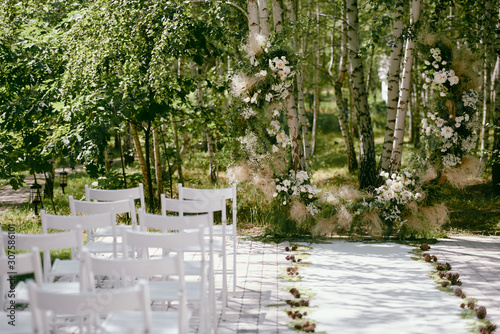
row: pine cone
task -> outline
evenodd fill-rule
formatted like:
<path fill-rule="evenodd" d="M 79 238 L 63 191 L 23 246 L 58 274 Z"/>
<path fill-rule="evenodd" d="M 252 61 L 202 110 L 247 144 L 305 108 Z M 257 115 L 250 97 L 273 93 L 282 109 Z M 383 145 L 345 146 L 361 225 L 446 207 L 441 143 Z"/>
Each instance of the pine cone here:
<path fill-rule="evenodd" d="M 473 300 L 469 300 L 471 301 L 468 301 L 467 306 L 469 309 L 474 309 L 475 307 L 475 302 Z"/>
<path fill-rule="evenodd" d="M 460 297 L 463 293 L 463 292 L 460 288 L 456 288 L 454 291 L 455 296 L 456 296 Z"/>
<path fill-rule="evenodd" d="M 441 271 L 445 271 L 445 266 L 443 264 L 439 263 L 437 263 L 436 266 L 436 270 Z"/>
<path fill-rule="evenodd" d="M 486 325 L 481 327 L 480 330 L 480 334 L 490 334 L 494 332 L 497 328 L 498 327 L 494 324 L 488 324 Z"/>
<path fill-rule="evenodd" d="M 426 251 L 430 249 L 430 247 L 427 243 L 423 243 L 424 244 L 421 244 L 420 248 L 422 249 L 420 250 Z"/>
<path fill-rule="evenodd" d="M 424 255 L 424 261 L 426 262 L 430 262 L 431 260 L 431 256 L 427 253 L 422 254 Z"/>
<path fill-rule="evenodd" d="M 287 247 L 285 247 L 285 251 L 290 251 L 290 249 L 287 245 Z"/>
<path fill-rule="evenodd" d="M 448 271 L 452 269 L 451 265 L 447 262 L 446 261 L 445 267 L 447 271 L 448 269 Z"/>
<path fill-rule="evenodd" d="M 463 303 L 462 302 L 460 306 L 463 310 L 465 308 L 465 304 Z"/>
<path fill-rule="evenodd" d="M 438 258 L 434 255 L 431 256 L 432 260 L 432 261 L 437 262 Z"/>
<path fill-rule="evenodd" d="M 484 306 L 480 306 L 480 307 L 476 309 L 476 314 L 478 319 L 484 319 L 486 316 L 487 312 L 485 307 Z"/>
<path fill-rule="evenodd" d="M 442 281 L 441 284 L 442 287 L 447 287 L 449 284 L 449 282 L 447 281 Z"/>

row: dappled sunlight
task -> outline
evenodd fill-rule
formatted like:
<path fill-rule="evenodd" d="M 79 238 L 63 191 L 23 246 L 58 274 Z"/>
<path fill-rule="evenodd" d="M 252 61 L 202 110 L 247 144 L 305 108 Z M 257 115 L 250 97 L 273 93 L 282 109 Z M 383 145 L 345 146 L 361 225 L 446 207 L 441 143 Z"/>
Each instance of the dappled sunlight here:
<path fill-rule="evenodd" d="M 311 265 L 304 273 L 304 277 L 300 285 L 307 289 L 311 289 L 317 295 L 312 298 L 311 306 L 317 307 L 309 316 L 317 322 L 317 331 L 352 333 L 435 333 L 441 332 L 460 333 L 468 333 L 466 326 L 467 321 L 459 318 L 460 310 L 457 298 L 437 290 L 435 281 L 426 276 L 432 269 L 429 264 L 412 260 L 410 253 L 412 247 L 390 243 L 366 243 L 339 241 L 334 241 L 330 244 L 315 244 L 310 252 Z"/>

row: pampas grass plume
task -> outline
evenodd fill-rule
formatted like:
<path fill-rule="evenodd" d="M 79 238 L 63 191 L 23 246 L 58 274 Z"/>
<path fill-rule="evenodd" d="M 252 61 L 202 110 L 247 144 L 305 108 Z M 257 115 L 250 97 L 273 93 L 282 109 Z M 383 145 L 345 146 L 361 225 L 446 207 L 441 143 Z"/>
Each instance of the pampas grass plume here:
<path fill-rule="evenodd" d="M 433 166 L 429 166 L 425 172 L 425 174 L 421 177 L 421 181 L 422 183 L 426 183 L 436 178 L 437 177 L 437 173 Z"/>
<path fill-rule="evenodd" d="M 337 218 L 335 215 L 329 218 L 321 218 L 314 227 L 312 233 L 317 236 L 328 236 L 332 233 L 334 229 L 337 224 Z"/>
<path fill-rule="evenodd" d="M 260 173 L 255 175 L 254 176 L 252 180 L 255 187 L 262 191 L 262 192 L 268 201 L 272 200 L 276 187 L 275 182 L 272 178 L 266 177 Z"/>
<path fill-rule="evenodd" d="M 305 204 L 299 200 L 294 200 L 291 207 L 290 212 L 290 216 L 300 224 L 304 222 L 307 217 L 309 216 L 309 212 L 308 212 Z"/>
<path fill-rule="evenodd" d="M 372 236 L 381 236 L 383 231 L 383 223 L 380 217 L 377 212 L 364 212 L 360 217 L 361 223 L 368 228 L 368 233 Z"/>
<path fill-rule="evenodd" d="M 449 168 L 443 171 L 443 174 L 451 185 L 456 188 L 461 189 L 465 187 L 475 183 L 477 177 L 483 168 L 483 164 L 478 158 L 471 156 L 463 156 L 461 165 L 457 167 Z"/>
<path fill-rule="evenodd" d="M 249 167 L 246 163 L 242 162 L 241 162 L 236 166 L 232 166 L 227 169 L 227 173 L 231 179 L 238 183 L 244 182 L 250 180 L 252 176 L 252 173 Z"/>

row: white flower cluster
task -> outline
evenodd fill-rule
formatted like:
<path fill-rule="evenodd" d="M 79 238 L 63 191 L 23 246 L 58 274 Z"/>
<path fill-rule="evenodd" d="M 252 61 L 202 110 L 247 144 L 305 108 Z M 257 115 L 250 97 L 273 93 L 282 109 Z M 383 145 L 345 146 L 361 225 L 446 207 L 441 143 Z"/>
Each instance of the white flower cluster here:
<path fill-rule="evenodd" d="M 258 149 L 258 139 L 257 135 L 253 132 L 247 131 L 246 135 L 242 137 L 238 137 L 238 141 L 240 142 L 248 156 L 250 162 L 257 165 L 262 164 L 263 161 L 269 158 L 269 154 L 265 153 L 266 154 L 259 154 Z"/>
<path fill-rule="evenodd" d="M 391 176 L 386 172 L 381 172 L 381 176 L 385 178 L 385 184 L 375 189 L 377 194 L 374 203 L 374 205 L 380 209 L 382 213 L 382 217 L 386 220 L 396 222 L 402 222 L 401 214 L 405 206 L 412 201 L 422 198 L 421 194 L 412 190 L 415 186 L 415 181 L 412 177 L 412 173 L 408 171 L 404 171 L 400 174 L 393 173 Z"/>
<path fill-rule="evenodd" d="M 309 200 L 311 200 L 321 191 L 317 187 L 306 183 L 309 178 L 309 176 L 306 171 L 298 171 L 296 174 L 292 169 L 289 173 L 290 177 L 282 180 L 276 178 L 276 191 L 273 195 L 273 197 L 280 197 L 280 199 L 283 199 L 283 205 L 287 205 L 290 196 L 295 196 L 305 197 Z"/>
<path fill-rule="evenodd" d="M 441 54 L 441 50 L 438 48 L 432 48 L 430 51 L 433 59 L 432 63 L 428 60 L 424 60 L 424 64 L 431 68 L 425 71 L 426 76 L 425 83 L 422 88 L 426 89 L 430 86 L 435 90 L 439 92 L 440 96 L 444 97 L 447 95 L 448 89 L 444 84 L 448 81 L 450 86 L 456 85 L 459 81 L 458 77 L 452 69 L 447 70 L 446 66 L 448 63 L 442 59 Z"/>
<path fill-rule="evenodd" d="M 464 106 L 468 107 L 476 111 L 477 111 L 477 106 L 479 99 L 479 93 L 472 89 L 470 89 L 469 92 L 466 93 L 462 95 L 462 100 L 464 104 Z"/>
<path fill-rule="evenodd" d="M 245 107 L 244 106 L 243 111 L 241 114 L 245 119 L 249 119 L 251 117 L 256 115 L 257 113 L 253 108 L 249 107 Z"/>
<path fill-rule="evenodd" d="M 464 106 L 470 108 L 471 110 L 464 109 L 462 115 L 454 117 L 448 115 L 442 117 L 450 117 L 446 119 L 439 117 L 437 112 L 428 112 L 427 117 L 422 119 L 422 131 L 427 141 L 427 148 L 431 140 L 436 144 L 433 146 L 440 150 L 442 154 L 442 162 L 444 169 L 461 164 L 461 156 L 468 153 L 474 149 L 477 139 L 477 135 L 474 130 L 478 127 L 477 106 L 479 95 L 476 91 L 472 90 L 462 95 Z"/>

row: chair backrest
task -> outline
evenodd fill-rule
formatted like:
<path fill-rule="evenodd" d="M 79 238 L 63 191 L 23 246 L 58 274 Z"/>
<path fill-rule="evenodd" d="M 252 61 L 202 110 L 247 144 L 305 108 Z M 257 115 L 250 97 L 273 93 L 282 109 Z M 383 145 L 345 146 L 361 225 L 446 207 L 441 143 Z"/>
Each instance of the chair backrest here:
<path fill-rule="evenodd" d="M 34 317 L 35 327 L 38 333 L 50 333 L 49 324 L 52 318 L 48 314 L 60 315 L 60 314 L 77 316 L 81 322 L 80 332 L 87 333 L 95 333 L 95 328 L 93 327 L 100 315 L 110 314 L 114 312 L 129 311 L 142 311 L 144 333 L 151 332 L 152 318 L 148 288 L 147 283 L 142 281 L 132 287 L 120 289 L 107 289 L 103 291 L 72 293 L 63 293 L 51 291 L 38 286 L 31 281 L 27 283 L 30 299 L 30 304 Z M 75 326 L 75 323 L 70 322 L 68 326 Z"/>
<path fill-rule="evenodd" d="M 83 246 L 83 239 L 81 226 L 79 226 L 74 230 L 56 233 L 36 234 L 28 234 L 16 233 L 15 235 L 16 249 L 21 250 L 30 250 L 35 246 L 39 251 L 43 251 L 43 281 L 48 281 L 48 277 L 52 267 L 51 264 L 50 251 L 55 250 L 68 248 L 75 249 L 79 252 Z M 2 235 L 4 244 L 8 244 L 9 236 L 7 232 L 3 232 Z M 78 253 L 72 252 L 72 258 L 76 258 Z"/>
<path fill-rule="evenodd" d="M 162 232 L 175 231 L 181 231 L 191 229 L 197 229 L 201 227 L 206 228 L 210 228 L 211 226 L 210 216 L 207 214 L 184 216 L 178 216 L 160 215 L 147 213 L 143 210 L 139 208 L 139 216 L 140 230 L 145 232 L 149 229 L 161 230 Z"/>
<path fill-rule="evenodd" d="M 129 213 L 132 221 L 132 227 L 136 229 L 137 223 L 137 219 L 135 209 L 134 202 L 132 198 L 128 198 L 128 199 L 110 202 L 95 202 L 76 200 L 70 194 L 69 199 L 69 203 L 72 216 L 75 216 L 79 213 L 88 215 L 92 215 L 110 212 L 110 211 L 114 210 L 114 214 Z"/>
<path fill-rule="evenodd" d="M 15 299 L 12 299 L 12 295 L 9 291 L 15 291 L 15 287 L 17 282 L 16 278 L 8 278 L 11 276 L 30 274 L 34 273 L 35 283 L 41 286 L 43 282 L 43 277 L 42 268 L 39 250 L 35 246 L 30 253 L 14 253 L 8 250 L 7 254 L 0 256 L 0 304 L 2 308 L 7 306 L 6 302 L 10 299 L 10 300 L 15 302 Z"/>
<path fill-rule="evenodd" d="M 185 187 L 180 182 L 178 185 L 179 199 L 200 200 L 212 200 L 221 198 L 227 200 L 232 200 L 232 215 L 233 223 L 236 223 L 237 209 L 237 191 L 236 184 L 233 184 L 232 187 L 227 188 L 213 189 L 200 189 Z"/>
<path fill-rule="evenodd" d="M 116 217 L 114 213 L 114 209 L 108 212 L 98 214 L 81 216 L 71 215 L 73 216 L 55 215 L 47 214 L 43 208 L 40 212 L 42 227 L 42 232 L 47 234 L 49 229 L 58 230 L 75 230 L 79 226 L 85 230 L 111 226 L 112 227 L 116 226 Z"/>
<path fill-rule="evenodd" d="M 204 237 L 203 230 L 201 227 L 195 231 L 174 233 L 155 233 L 127 230 L 123 232 L 123 241 L 124 247 L 127 246 L 141 250 L 145 250 L 149 248 L 160 248 L 174 252 L 182 253 L 185 249 L 191 251 L 195 249 L 201 252 L 202 258 L 204 260 Z M 148 252 L 141 251 L 137 253 L 144 255 Z"/>
<path fill-rule="evenodd" d="M 138 187 L 123 189 L 103 190 L 105 189 L 96 189 L 90 188 L 86 183 L 85 188 L 86 200 L 89 201 L 93 200 L 105 202 L 114 201 L 124 200 L 130 198 L 140 201 L 140 208 L 145 209 L 145 202 L 143 184 L 139 183 Z"/>
<path fill-rule="evenodd" d="M 112 280 L 117 279 L 121 283 L 121 287 L 125 287 L 131 284 L 134 284 L 137 279 L 150 279 L 154 276 L 162 276 L 166 277 L 177 276 L 179 285 L 179 300 L 181 300 L 185 292 L 184 272 L 183 263 L 181 257 L 177 255 L 163 258 L 149 259 L 113 258 L 105 258 L 96 256 L 87 251 L 83 251 L 83 262 L 84 274 L 86 282 L 86 287 L 90 290 L 95 290 L 95 276 L 105 276 Z"/>
<path fill-rule="evenodd" d="M 161 214 L 165 215 L 169 212 L 177 212 L 181 216 L 186 213 L 191 214 L 199 214 L 206 213 L 212 216 L 214 212 L 221 211 L 224 217 L 225 213 L 225 200 L 216 198 L 211 200 L 190 200 L 174 199 L 168 198 L 163 194 L 161 194 Z"/>

